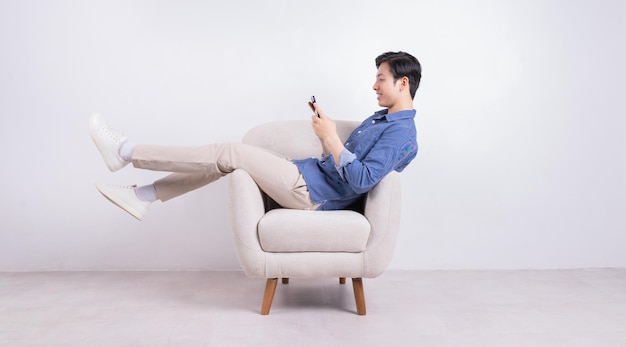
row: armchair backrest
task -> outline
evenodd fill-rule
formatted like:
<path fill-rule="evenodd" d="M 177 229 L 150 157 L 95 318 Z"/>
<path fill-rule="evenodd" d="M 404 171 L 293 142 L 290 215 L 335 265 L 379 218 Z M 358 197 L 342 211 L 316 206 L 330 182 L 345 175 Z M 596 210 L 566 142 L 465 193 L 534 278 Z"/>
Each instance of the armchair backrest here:
<path fill-rule="evenodd" d="M 292 120 L 290 121 L 280 121 L 262 124 L 248 131 L 243 137 L 242 142 L 264 148 L 280 154 L 285 155 L 291 159 L 302 159 L 312 157 L 319 157 L 322 153 L 322 149 L 319 140 L 312 130 L 311 121 L 307 120 Z M 350 134 L 361 122 L 353 121 L 336 120 L 337 131 L 342 141 L 345 141 Z"/>

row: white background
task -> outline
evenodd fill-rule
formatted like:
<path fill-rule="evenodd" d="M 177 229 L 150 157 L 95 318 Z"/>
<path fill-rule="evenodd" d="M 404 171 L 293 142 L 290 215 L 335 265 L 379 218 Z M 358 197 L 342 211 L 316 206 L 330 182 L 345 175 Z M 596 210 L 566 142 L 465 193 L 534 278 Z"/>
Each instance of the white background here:
<path fill-rule="evenodd" d="M 403 173 L 403 220 L 392 269 L 482 269 L 626 267 L 626 172 L 625 63 L 626 1 L 462 1 L 252 1 L 0 1 L 0 142 L 3 164 L 0 185 L 0 271 L 91 270 L 239 269 L 229 229 L 227 178 L 169 202 L 154 204 L 143 222 L 138 222 L 102 198 L 93 185 L 96 180 L 119 184 L 150 183 L 162 174 L 128 168 L 114 174 L 107 171 L 88 135 L 88 117 L 93 111 L 103 114 L 111 125 L 141 143 L 196 145 L 220 141 L 238 141 L 246 130 L 265 121 L 309 118 L 306 102 L 312 93 L 331 118 L 361 120 L 378 109 L 372 87 L 375 74 L 374 58 L 381 52 L 403 50 L 414 54 L 423 64 L 423 80 L 415 101 L 420 149 L 418 157 Z"/>

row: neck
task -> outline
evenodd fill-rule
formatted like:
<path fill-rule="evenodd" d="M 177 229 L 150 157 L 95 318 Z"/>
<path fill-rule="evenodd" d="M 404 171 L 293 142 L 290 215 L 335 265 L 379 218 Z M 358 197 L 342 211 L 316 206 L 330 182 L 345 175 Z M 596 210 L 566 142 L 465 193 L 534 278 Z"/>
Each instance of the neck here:
<path fill-rule="evenodd" d="M 406 110 L 412 110 L 413 108 L 413 100 L 409 98 L 408 100 L 406 99 L 399 101 L 395 104 L 388 108 L 388 113 L 393 113 Z"/>

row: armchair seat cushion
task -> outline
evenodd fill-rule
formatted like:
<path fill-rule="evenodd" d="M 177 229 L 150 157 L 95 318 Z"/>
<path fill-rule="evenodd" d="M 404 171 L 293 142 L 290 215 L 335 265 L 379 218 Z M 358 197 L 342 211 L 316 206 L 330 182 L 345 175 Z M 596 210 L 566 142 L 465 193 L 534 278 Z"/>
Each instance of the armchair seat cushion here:
<path fill-rule="evenodd" d="M 366 217 L 357 212 L 345 210 L 333 211 L 314 211 L 283 209 L 275 209 L 266 213 L 260 220 L 257 226 L 260 244 L 262 249 L 267 252 L 364 252 L 370 235 L 371 226 Z"/>

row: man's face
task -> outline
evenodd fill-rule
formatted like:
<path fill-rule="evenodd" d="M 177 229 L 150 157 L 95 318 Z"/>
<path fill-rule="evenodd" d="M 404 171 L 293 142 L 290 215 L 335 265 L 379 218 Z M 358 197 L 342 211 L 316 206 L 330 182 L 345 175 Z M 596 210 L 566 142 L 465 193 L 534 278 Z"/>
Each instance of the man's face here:
<path fill-rule="evenodd" d="M 399 97 L 400 93 L 400 79 L 394 84 L 394 79 L 392 74 L 387 63 L 385 62 L 380 65 L 377 72 L 376 77 L 376 81 L 373 86 L 376 93 L 379 106 L 384 107 L 391 108 L 395 104 Z"/>

